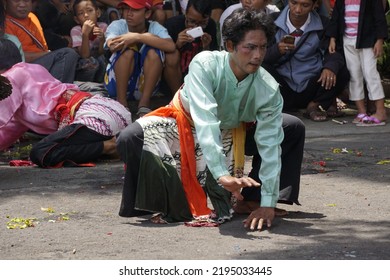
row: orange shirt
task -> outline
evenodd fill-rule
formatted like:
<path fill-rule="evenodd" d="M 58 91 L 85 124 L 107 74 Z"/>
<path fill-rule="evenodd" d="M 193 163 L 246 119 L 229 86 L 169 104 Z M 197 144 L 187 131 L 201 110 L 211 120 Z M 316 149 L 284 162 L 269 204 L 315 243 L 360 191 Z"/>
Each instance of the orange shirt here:
<path fill-rule="evenodd" d="M 21 27 L 11 22 L 10 19 L 16 21 L 32 33 L 44 47 L 44 51 L 48 51 L 48 47 L 44 37 L 43 30 L 37 17 L 33 13 L 29 13 L 28 17 L 25 19 L 16 19 L 6 14 L 5 34 L 6 33 L 13 35 L 17 37 L 21 43 L 23 51 L 26 52 L 42 52 L 43 50 L 39 47 L 35 43 L 30 35 L 24 31 Z"/>

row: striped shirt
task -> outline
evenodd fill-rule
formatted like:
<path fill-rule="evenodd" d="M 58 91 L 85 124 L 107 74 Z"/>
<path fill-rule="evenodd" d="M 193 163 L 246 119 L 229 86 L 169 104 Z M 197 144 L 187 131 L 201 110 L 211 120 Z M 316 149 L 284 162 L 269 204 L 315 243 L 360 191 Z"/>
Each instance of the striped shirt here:
<path fill-rule="evenodd" d="M 82 26 L 78 25 L 76 26 L 75 26 L 71 29 L 70 33 L 72 40 L 72 47 L 75 48 L 80 47 L 82 44 Z M 89 46 L 91 51 L 91 56 L 96 57 L 100 56 L 99 51 L 100 39 L 95 36 L 90 36 L 89 42 Z M 103 22 L 98 22 L 97 24 L 100 29 L 102 29 L 103 33 L 105 33 L 107 28 L 107 24 Z"/>
<path fill-rule="evenodd" d="M 123 106 L 115 100 L 110 98 L 104 97 L 97 95 L 95 95 L 90 98 L 85 100 L 81 105 L 78 110 L 75 116 L 73 123 L 76 124 L 82 124 L 86 126 L 90 129 L 102 135 L 109 136 L 115 135 L 130 124 L 132 123 L 131 117 L 131 113 Z"/>
<path fill-rule="evenodd" d="M 361 0 L 345 0 L 345 21 L 346 27 L 345 32 L 345 36 L 349 38 L 355 38 L 357 37 L 358 29 L 359 16 L 360 6 Z"/>

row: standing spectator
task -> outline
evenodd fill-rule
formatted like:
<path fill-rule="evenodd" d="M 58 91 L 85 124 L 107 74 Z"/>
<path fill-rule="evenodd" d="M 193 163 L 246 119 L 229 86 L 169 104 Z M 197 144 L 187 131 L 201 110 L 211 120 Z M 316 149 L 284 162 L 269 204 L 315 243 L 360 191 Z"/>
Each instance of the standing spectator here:
<path fill-rule="evenodd" d="M 331 38 L 329 46 L 329 52 L 334 53 L 337 45 L 343 46 L 347 65 L 351 76 L 349 87 L 350 99 L 355 102 L 359 114 L 355 117 L 354 122 L 359 126 L 371 126 L 384 125 L 387 118 L 386 109 L 384 105 L 384 91 L 381 82 L 381 78 L 377 69 L 377 58 L 383 55 L 383 43 L 388 35 L 387 25 L 382 0 L 337 0 L 332 15 L 332 19 L 327 34 Z M 375 102 L 376 111 L 370 116 L 368 116 L 365 102 L 364 81 L 367 87 L 369 99 Z"/>
<path fill-rule="evenodd" d="M 17 36 L 20 42 L 21 42 L 26 62 L 31 63 L 39 64 L 43 66 L 56 78 L 62 82 L 69 83 L 73 83 L 75 76 L 75 69 L 79 55 L 71 48 L 64 48 L 52 51 L 49 50 L 44 36 L 42 28 L 38 19 L 32 12 L 32 0 L 26 0 L 22 1 L 14 0 L 6 0 L 6 24 L 5 29 L 6 33 Z"/>
<path fill-rule="evenodd" d="M 102 83 L 104 77 L 106 65 L 103 46 L 104 46 L 105 38 L 104 34 L 107 28 L 107 24 L 102 22 L 97 21 L 101 13 L 95 0 L 75 0 L 73 8 L 75 16 L 75 20 L 79 25 L 72 28 L 71 33 L 73 46 L 77 51 L 81 57 L 78 63 L 76 75 L 78 81 L 88 81 Z"/>
<path fill-rule="evenodd" d="M 106 44 L 112 53 L 107 70 L 105 82 L 109 95 L 115 98 L 126 107 L 128 106 L 128 99 L 134 99 L 139 100 L 137 116 L 142 116 L 150 111 L 150 97 L 158 90 L 158 84 L 162 74 L 164 61 L 164 52 L 173 52 L 175 49 L 175 45 L 168 33 L 166 29 L 157 22 L 149 21 L 152 5 L 151 0 L 123 0 L 118 6 L 123 9 L 123 19 L 118 20 L 113 22 L 108 26 L 106 34 Z"/>

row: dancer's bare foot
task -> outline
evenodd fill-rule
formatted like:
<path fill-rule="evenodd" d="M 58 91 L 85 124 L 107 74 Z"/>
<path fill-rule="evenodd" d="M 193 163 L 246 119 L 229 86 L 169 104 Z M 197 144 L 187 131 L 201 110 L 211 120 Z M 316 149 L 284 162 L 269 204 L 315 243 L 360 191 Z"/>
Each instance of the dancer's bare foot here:
<path fill-rule="evenodd" d="M 163 218 L 161 213 L 156 213 L 155 215 L 154 213 L 150 219 L 151 222 L 155 224 L 167 224 L 167 223 Z"/>

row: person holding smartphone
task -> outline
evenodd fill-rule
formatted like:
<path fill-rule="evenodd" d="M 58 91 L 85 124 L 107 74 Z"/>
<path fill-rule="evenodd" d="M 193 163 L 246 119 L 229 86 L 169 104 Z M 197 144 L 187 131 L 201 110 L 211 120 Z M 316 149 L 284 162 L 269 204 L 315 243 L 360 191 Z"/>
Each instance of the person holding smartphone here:
<path fill-rule="evenodd" d="M 303 115 L 313 121 L 322 121 L 339 116 L 340 112 L 337 112 L 336 97 L 341 94 L 348 84 L 349 78 L 349 73 L 346 67 L 342 50 L 338 49 L 333 53 L 328 52 L 329 39 L 325 35 L 325 29 L 330 19 L 320 16 L 315 10 L 318 0 L 289 0 L 288 5 L 279 13 L 270 14 L 275 18 L 277 29 L 274 40 L 270 43 L 264 61 L 264 66 L 281 85 L 281 91 L 284 101 L 283 110 L 288 112 L 306 109 Z"/>
<path fill-rule="evenodd" d="M 177 52 L 175 57 L 171 57 L 167 56 L 168 64 L 170 59 L 176 61 L 179 68 L 176 68 L 176 74 L 163 75 L 167 79 L 175 79 L 179 76 L 183 77 L 187 74 L 189 65 L 193 57 L 200 52 L 204 50 L 218 50 L 217 36 L 216 38 L 217 30 L 216 23 L 210 18 L 212 9 L 211 1 L 207 0 L 189 0 L 185 13 L 185 15 L 180 15 L 169 18 L 166 22 L 165 26 L 176 45 Z M 180 84 L 182 83 L 182 78 Z"/>

